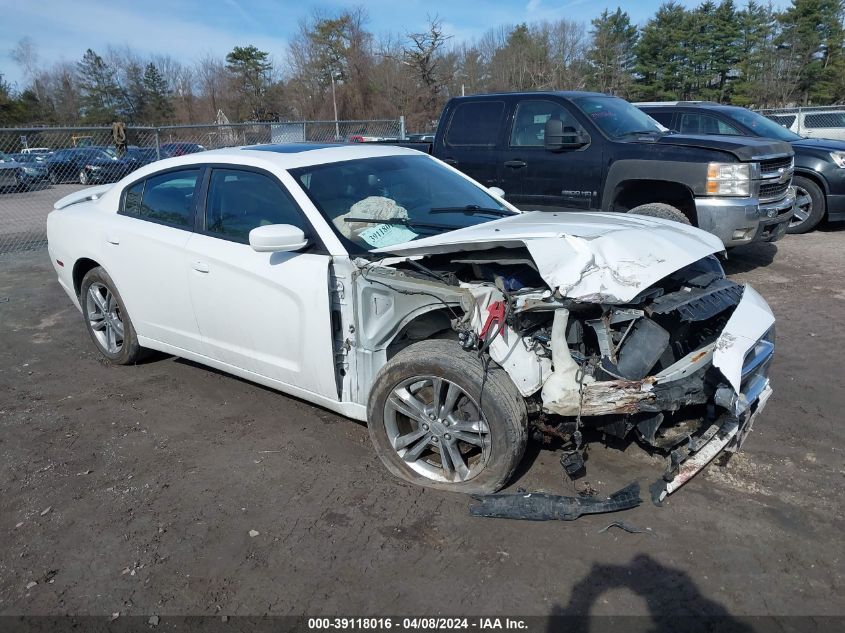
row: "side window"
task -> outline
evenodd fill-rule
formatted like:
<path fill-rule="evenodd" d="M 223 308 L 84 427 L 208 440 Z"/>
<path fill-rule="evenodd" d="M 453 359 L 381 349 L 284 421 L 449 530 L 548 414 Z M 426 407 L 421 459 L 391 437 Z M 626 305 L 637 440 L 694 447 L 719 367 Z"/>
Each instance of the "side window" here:
<path fill-rule="evenodd" d="M 820 128 L 845 127 L 845 113 L 834 112 L 830 113 L 810 114 L 805 116 L 804 125 L 807 128 Z"/>
<path fill-rule="evenodd" d="M 649 116 L 657 121 L 662 125 L 667 128 L 672 129 L 672 122 L 674 113 L 670 111 L 662 111 L 650 110 L 646 112 Z"/>
<path fill-rule="evenodd" d="M 716 135 L 742 135 L 741 132 L 732 126 L 710 115 L 695 113 L 683 113 L 681 117 L 679 128 L 679 132 L 687 134 Z"/>
<path fill-rule="evenodd" d="M 200 174 L 199 168 L 169 172 L 148 178 L 143 182 L 135 184 L 126 191 L 123 213 L 135 217 L 178 227 L 193 228 L 193 216 L 192 212 L 195 188 Z"/>
<path fill-rule="evenodd" d="M 552 118 L 556 118 L 563 121 L 565 133 L 569 127 L 574 134 L 577 127 L 577 123 L 572 115 L 561 105 L 555 102 L 539 100 L 535 101 L 523 101 L 518 104 L 511 133 L 510 143 L 511 147 L 544 147 L 545 122 Z"/>
<path fill-rule="evenodd" d="M 143 180 L 129 187 L 126 191 L 124 198 L 123 212 L 128 215 L 134 215 L 136 216 L 141 214 L 141 203 L 144 187 L 146 181 Z"/>
<path fill-rule="evenodd" d="M 275 224 L 287 224 L 297 226 L 307 233 L 307 226 L 297 206 L 276 180 L 266 175 L 249 171 L 222 169 L 213 169 L 210 180 L 205 211 L 205 232 L 217 236 L 238 241 L 247 242 L 249 233 L 252 229 L 261 226 Z"/>
<path fill-rule="evenodd" d="M 497 101 L 478 101 L 458 104 L 452 114 L 445 138 L 446 144 L 453 146 L 495 146 L 498 142 L 505 102 Z"/>

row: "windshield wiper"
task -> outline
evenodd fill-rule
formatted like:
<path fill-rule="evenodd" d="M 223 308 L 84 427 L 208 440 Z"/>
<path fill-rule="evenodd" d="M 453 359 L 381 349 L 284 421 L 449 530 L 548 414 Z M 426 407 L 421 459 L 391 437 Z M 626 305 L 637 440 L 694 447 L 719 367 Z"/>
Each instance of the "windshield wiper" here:
<path fill-rule="evenodd" d="M 452 229 L 463 228 L 453 225 L 419 222 L 409 220 L 405 218 L 393 218 L 385 219 L 348 217 L 343 220 L 348 223 L 358 222 L 362 223 L 377 224 L 402 225 L 411 228 L 428 228 L 454 230 Z"/>
<path fill-rule="evenodd" d="M 449 213 L 460 212 L 468 215 L 481 214 L 485 213 L 495 215 L 499 217 L 504 217 L 513 215 L 513 212 L 497 208 L 490 208 L 482 207 L 478 205 L 471 204 L 466 206 L 444 207 L 439 207 L 431 208 L 429 212 L 433 214 L 444 213 Z"/>

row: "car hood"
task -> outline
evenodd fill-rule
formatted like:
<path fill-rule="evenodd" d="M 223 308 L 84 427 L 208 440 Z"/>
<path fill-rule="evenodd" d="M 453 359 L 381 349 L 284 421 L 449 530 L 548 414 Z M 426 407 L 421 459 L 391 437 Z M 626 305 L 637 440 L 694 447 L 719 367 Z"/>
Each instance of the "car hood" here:
<path fill-rule="evenodd" d="M 695 147 L 705 149 L 724 151 L 732 154 L 740 160 L 746 162 L 780 154 L 792 154 L 793 150 L 790 144 L 785 142 L 769 139 L 750 137 L 712 135 L 666 134 L 656 140 L 656 144 Z"/>
<path fill-rule="evenodd" d="M 796 147 L 803 148 L 831 151 L 845 151 L 845 141 L 821 138 L 803 138 L 803 139 L 792 141 L 792 145 Z"/>
<path fill-rule="evenodd" d="M 629 301 L 659 280 L 704 257 L 725 250 L 722 242 L 715 236 L 690 226 L 666 220 L 635 215 L 611 213 L 565 212 L 528 212 L 393 246 L 377 249 L 372 252 L 399 255 L 428 255 L 498 248 L 527 248 L 545 282 L 564 296 L 586 302 L 624 303 Z"/>

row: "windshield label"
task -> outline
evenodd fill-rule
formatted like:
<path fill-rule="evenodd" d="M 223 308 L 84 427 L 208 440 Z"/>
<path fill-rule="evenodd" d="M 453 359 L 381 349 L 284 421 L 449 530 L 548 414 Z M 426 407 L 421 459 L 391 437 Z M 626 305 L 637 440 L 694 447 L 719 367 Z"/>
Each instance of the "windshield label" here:
<path fill-rule="evenodd" d="M 402 243 L 408 242 L 419 236 L 406 227 L 399 225 L 385 224 L 381 224 L 371 228 L 360 231 L 358 237 L 369 245 L 377 248 L 386 247 Z"/>

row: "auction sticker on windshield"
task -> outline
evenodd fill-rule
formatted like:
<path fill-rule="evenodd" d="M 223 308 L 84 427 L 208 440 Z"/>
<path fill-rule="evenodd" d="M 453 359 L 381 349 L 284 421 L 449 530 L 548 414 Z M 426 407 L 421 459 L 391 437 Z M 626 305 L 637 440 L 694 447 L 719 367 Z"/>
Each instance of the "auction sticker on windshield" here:
<path fill-rule="evenodd" d="M 416 238 L 418 235 L 406 227 L 399 225 L 385 224 L 381 224 L 371 228 L 360 231 L 358 237 L 369 245 L 376 248 L 385 247 L 408 242 Z"/>

